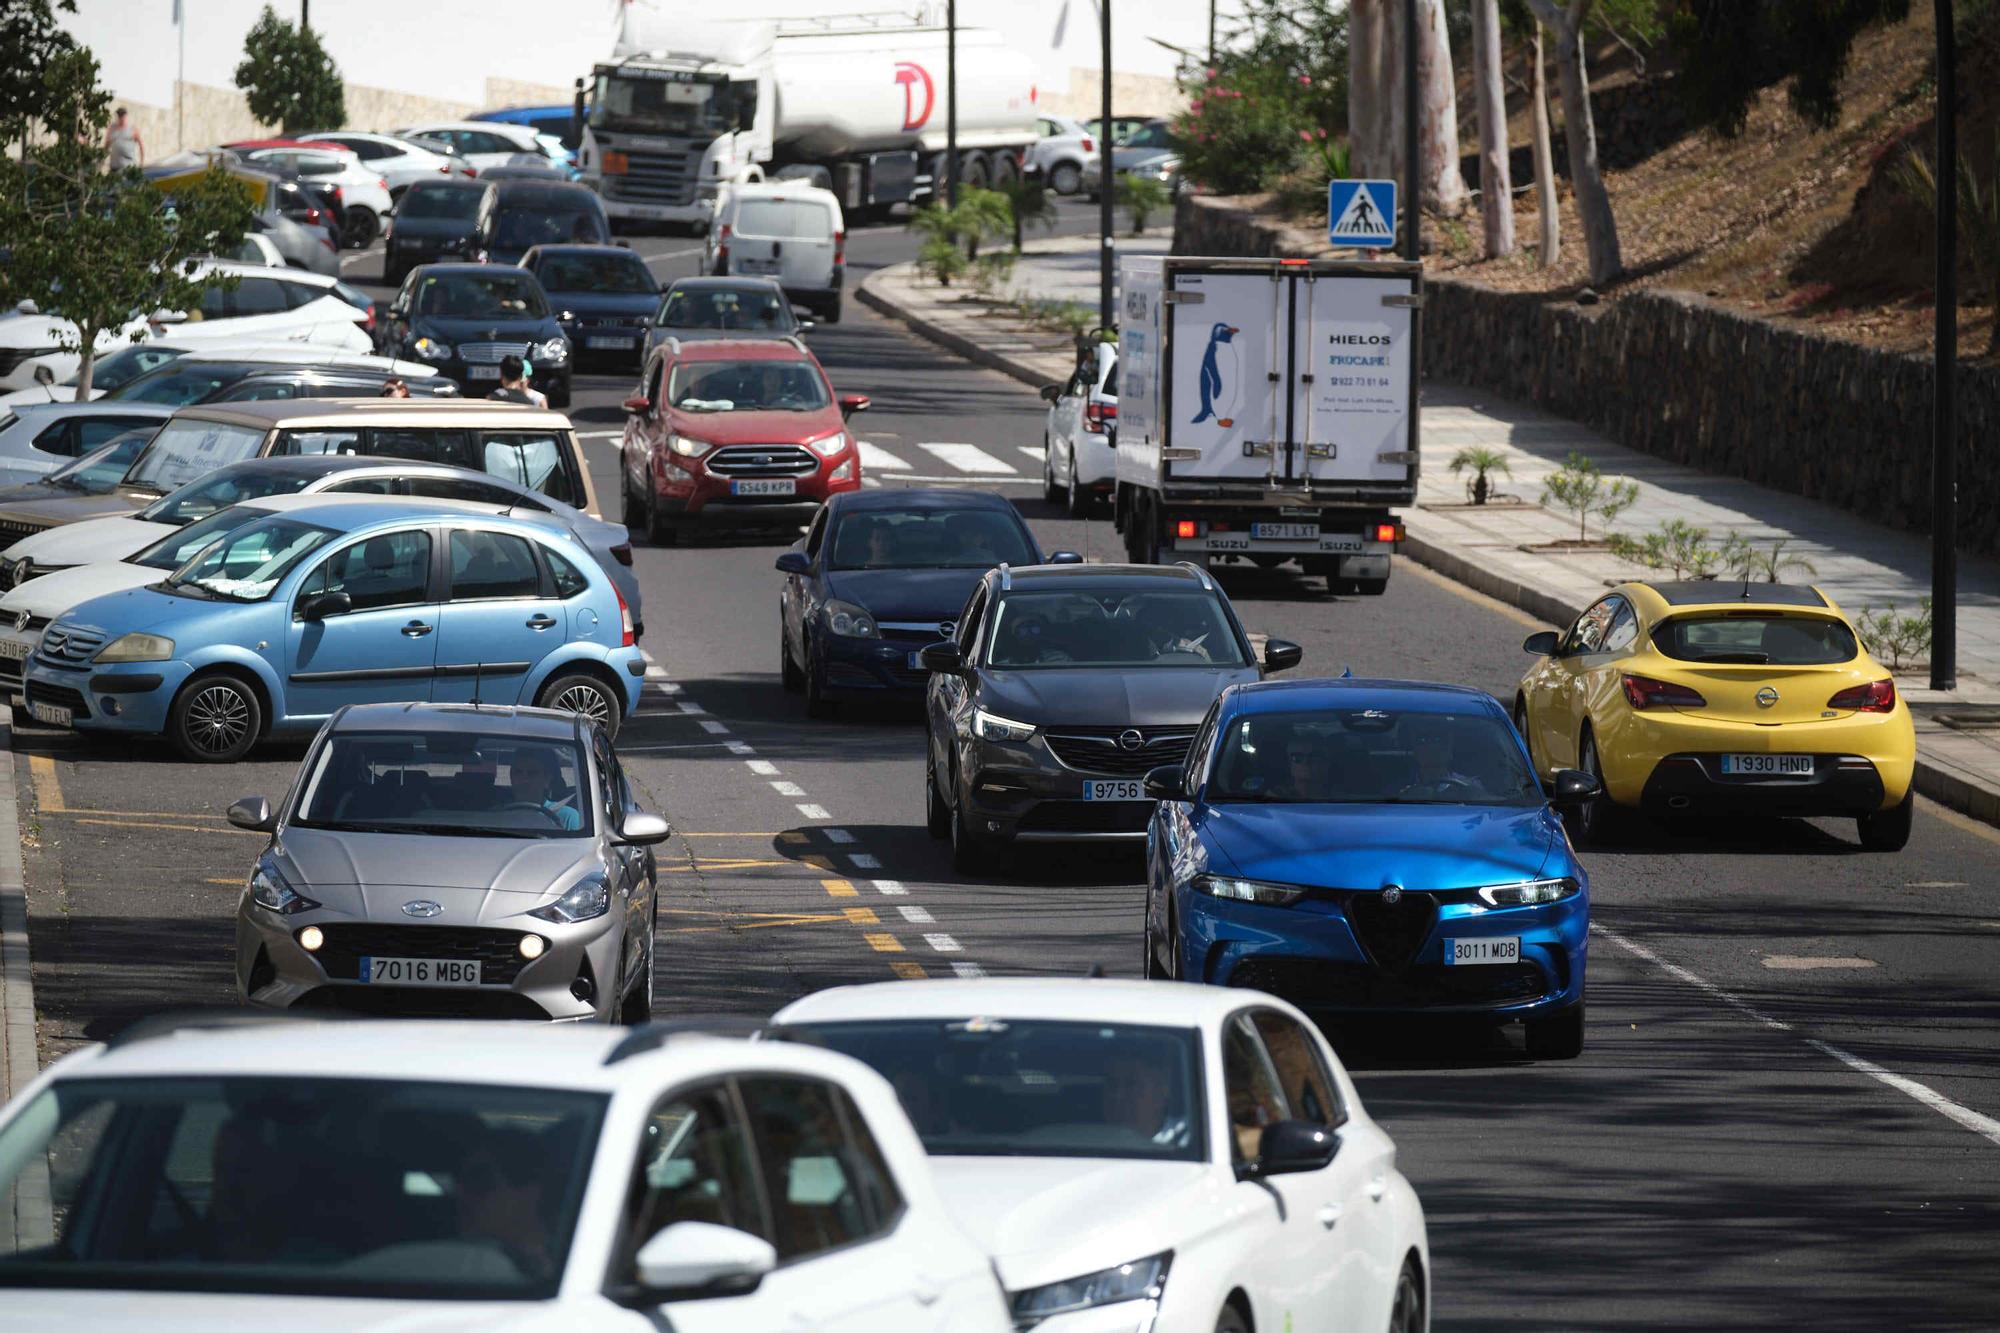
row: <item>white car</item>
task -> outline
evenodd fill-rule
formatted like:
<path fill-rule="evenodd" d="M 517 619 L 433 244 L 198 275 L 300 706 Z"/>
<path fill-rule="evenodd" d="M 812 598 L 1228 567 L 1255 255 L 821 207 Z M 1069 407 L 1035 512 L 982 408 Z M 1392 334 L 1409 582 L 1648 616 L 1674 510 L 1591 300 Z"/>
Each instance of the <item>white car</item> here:
<path fill-rule="evenodd" d="M 197 346 L 150 340 L 118 349 L 95 363 L 92 390 L 85 401 L 97 401 L 126 383 L 170 361 L 246 361 L 276 364 L 298 364 L 324 369 L 360 369 L 390 372 L 407 378 L 429 378 L 436 370 L 429 364 L 364 353 L 331 350 L 294 343 L 264 343 L 248 337 L 244 342 L 225 340 Z M 0 396 L 0 409 L 20 403 L 75 402 L 74 378 L 62 384 L 41 385 Z"/>
<path fill-rule="evenodd" d="M 1050 404 L 1045 425 L 1044 491 L 1050 504 L 1064 498 L 1071 517 L 1086 518 L 1098 498 L 1109 495 L 1114 488 L 1118 405 L 1116 344 L 1099 342 L 1088 352 L 1066 384 L 1044 386 L 1040 394 Z"/>
<path fill-rule="evenodd" d="M 318 147 L 302 146 L 259 148 L 243 154 L 250 165 L 271 168 L 285 175 L 296 175 L 332 189 L 343 211 L 344 242 L 351 248 L 365 249 L 379 236 L 382 224 L 393 209 L 390 184 L 382 174 L 362 162 L 357 152 L 341 146 Z"/>
<path fill-rule="evenodd" d="M 529 126 L 487 121 L 431 122 L 395 131 L 398 137 L 438 141 L 452 148 L 463 161 L 479 171 L 503 165 L 519 165 L 513 160 L 520 155 L 527 155 L 538 162 L 549 162 L 550 158 L 537 133 Z"/>
<path fill-rule="evenodd" d="M 113 402 L 23 404 L 0 410 L 0 484 L 15 485 L 43 474 L 101 446 L 115 436 L 140 427 L 158 427 L 171 415 L 172 409 L 142 404 L 124 404 Z"/>
<path fill-rule="evenodd" d="M 0 1194 L 15 1211 L 0 1238 L 1 1321 L 14 1328 L 400 1331 L 577 1330 L 708 1333 L 796 1329 L 840 1333 L 1012 1333 L 989 1262 L 949 1218 L 892 1089 L 862 1064 L 828 1052 L 648 1027 L 620 1030 L 415 1020 L 326 1022 L 211 1012 L 173 1027 L 156 1020 L 59 1060 L 16 1097 L 0 1118 Z"/>
<path fill-rule="evenodd" d="M 813 310 L 827 323 L 838 323 L 843 309 L 845 221 L 836 194 L 794 179 L 734 186 L 724 192 L 717 207 L 715 224 L 707 230 L 701 267 L 703 274 L 722 276 L 761 276 L 776 279 L 789 299 Z"/>
<path fill-rule="evenodd" d="M 1292 1005 L 1255 991 L 1179 983 L 1073 979 L 984 979 L 866 985 L 823 991 L 790 1004 L 773 1018 L 774 1031 L 862 1059 L 892 1082 L 927 1150 L 940 1190 L 959 1223 L 988 1249 L 1009 1294 L 1017 1327 L 1043 1333 L 1241 1333 L 1245 1330 L 1421 1332 L 1428 1325 L 1430 1263 L 1422 1205 L 1396 1165 L 1394 1142 L 1366 1113 L 1344 1068 L 1317 1029 Z"/>
<path fill-rule="evenodd" d="M 1092 174 L 1101 171 L 1101 156 L 1096 138 L 1087 127 L 1072 118 L 1046 115 L 1039 118 L 1040 138 L 1028 148 L 1024 164 L 1025 169 L 1039 170 L 1046 183 L 1060 195 L 1067 196 L 1078 193 Z"/>
<path fill-rule="evenodd" d="M 405 188 L 420 181 L 451 177 L 462 172 L 469 177 L 473 170 L 455 162 L 451 156 L 412 140 L 389 135 L 340 130 L 329 132 L 301 132 L 296 137 L 302 141 L 334 144 L 353 152 L 365 168 L 378 174 L 386 181 L 392 199 L 399 199 Z"/>

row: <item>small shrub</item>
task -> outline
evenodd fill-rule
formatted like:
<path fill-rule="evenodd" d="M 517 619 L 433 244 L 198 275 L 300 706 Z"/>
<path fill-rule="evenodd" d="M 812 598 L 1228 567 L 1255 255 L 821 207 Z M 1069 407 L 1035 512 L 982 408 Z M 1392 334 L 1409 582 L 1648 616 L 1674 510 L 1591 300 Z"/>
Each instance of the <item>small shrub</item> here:
<path fill-rule="evenodd" d="M 963 275 L 967 270 L 968 262 L 956 239 L 949 236 L 930 236 L 923 241 L 916 260 L 919 270 L 943 287 L 949 287 L 953 279 Z"/>
<path fill-rule="evenodd" d="M 1128 174 L 1118 177 L 1116 185 L 1117 202 L 1130 212 L 1133 236 L 1142 235 L 1149 217 L 1170 207 L 1172 193 L 1168 185 L 1156 177 Z"/>
<path fill-rule="evenodd" d="M 1816 567 L 1805 557 L 1796 553 L 1786 553 L 1784 549 L 1791 539 L 1778 539 L 1770 548 L 1762 548 L 1745 541 L 1730 566 L 1733 571 L 1747 580 L 1758 580 L 1773 584 L 1781 582 L 1784 572 L 1798 572 L 1810 576 L 1816 575 Z"/>
<path fill-rule="evenodd" d="M 1469 469 L 1474 474 L 1467 481 L 1467 496 L 1474 505 L 1485 505 L 1490 494 L 1490 475 L 1503 475 L 1511 479 L 1511 467 L 1505 455 L 1501 451 L 1480 446 L 1470 446 L 1459 450 L 1449 463 L 1449 469 L 1455 476 Z"/>
<path fill-rule="evenodd" d="M 971 266 L 972 282 L 975 289 L 981 296 L 991 299 L 1004 291 L 1015 267 L 1017 257 L 1013 251 L 1003 249 L 981 255 Z"/>
<path fill-rule="evenodd" d="M 1638 485 L 1630 480 L 1605 478 L 1593 460 L 1573 450 L 1568 454 L 1563 467 L 1548 477 L 1542 493 L 1542 504 L 1552 503 L 1574 515 L 1579 523 L 1579 542 L 1587 540 L 1588 521 L 1594 513 L 1607 525 L 1638 499 Z"/>
<path fill-rule="evenodd" d="M 1856 618 L 1854 627 L 1863 644 L 1873 656 L 1886 661 L 1892 672 L 1899 672 L 1906 666 L 1928 658 L 1932 648 L 1933 634 L 1932 599 L 1925 597 L 1920 599 L 1918 615 L 1898 616 L 1895 604 L 1890 603 L 1880 612 L 1864 606 Z"/>
<path fill-rule="evenodd" d="M 1725 568 L 1740 566 L 1749 544 L 1733 532 L 1720 546 L 1710 545 L 1708 529 L 1676 519 L 1663 523 L 1659 528 L 1636 539 L 1624 534 L 1613 534 L 1609 539 L 1612 554 L 1651 569 L 1669 571 L 1673 578 L 1709 579 Z"/>

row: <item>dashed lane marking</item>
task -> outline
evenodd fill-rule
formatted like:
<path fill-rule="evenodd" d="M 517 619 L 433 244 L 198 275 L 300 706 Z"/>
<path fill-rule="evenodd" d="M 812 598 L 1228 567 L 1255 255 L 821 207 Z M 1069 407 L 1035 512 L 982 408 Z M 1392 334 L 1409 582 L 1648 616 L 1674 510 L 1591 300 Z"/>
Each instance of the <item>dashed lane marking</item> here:
<path fill-rule="evenodd" d="M 962 947 L 951 935 L 940 933 L 926 933 L 923 938 L 934 950 L 944 953 L 955 953 L 962 952 Z"/>
<path fill-rule="evenodd" d="M 699 704 L 690 700 L 683 700 L 676 703 L 677 710 L 682 714 L 691 716 L 705 714 L 706 710 Z"/>
<path fill-rule="evenodd" d="M 772 780 L 769 785 L 779 794 L 791 798 L 803 797 L 806 793 L 802 787 L 795 783 L 785 780 Z"/>
<path fill-rule="evenodd" d="M 1019 452 L 1025 455 L 1038 464 L 1044 461 L 1046 456 L 1044 448 L 1040 446 L 1016 446 Z"/>
<path fill-rule="evenodd" d="M 816 804 L 798 804 L 797 808 L 801 815 L 808 820 L 823 821 L 831 818 L 829 812 L 824 808 Z"/>
<path fill-rule="evenodd" d="M 700 723 L 702 729 L 709 734 L 718 735 L 725 735 L 730 734 L 730 729 L 725 723 L 712 719 L 702 719 Z"/>
<path fill-rule="evenodd" d="M 1770 955 L 1762 958 L 1762 964 L 1766 969 L 1792 971 L 1873 969 L 1879 965 L 1873 960 L 1856 956 L 1820 956 Z"/>
<path fill-rule="evenodd" d="M 952 967 L 955 974 L 959 977 L 965 979 L 977 979 L 987 975 L 984 969 L 977 964 L 966 962 L 953 962 Z"/>
<path fill-rule="evenodd" d="M 900 979 L 907 980 L 915 980 L 926 979 L 928 974 L 921 964 L 913 961 L 900 960 L 891 963 L 892 972 Z"/>
<path fill-rule="evenodd" d="M 739 740 L 732 740 L 723 743 L 731 754 L 738 756 L 749 756 L 755 754 L 754 747 L 747 742 Z"/>
<path fill-rule="evenodd" d="M 846 919 L 852 923 L 859 925 L 881 925 L 880 918 L 872 908 L 856 906 L 843 909 Z"/>
<path fill-rule="evenodd" d="M 858 870 L 874 870 L 882 868 L 879 859 L 871 854 L 863 853 L 851 853 L 848 858 L 852 865 Z"/>
<path fill-rule="evenodd" d="M 843 845 L 855 843 L 855 837 L 851 832 L 843 828 L 826 828 L 821 831 L 828 841 Z"/>
<path fill-rule="evenodd" d="M 823 879 L 821 883 L 826 892 L 833 897 L 858 897 L 858 892 L 851 882 L 844 879 Z"/>
<path fill-rule="evenodd" d="M 902 916 L 911 923 L 922 925 L 935 924 L 935 918 L 927 909 L 920 906 L 909 904 L 902 904 L 898 909 Z"/>
<path fill-rule="evenodd" d="M 863 937 L 873 950 L 884 953 L 899 953 L 904 952 L 903 944 L 892 934 L 887 932 L 865 932 Z"/>
<path fill-rule="evenodd" d="M 971 474 L 1017 474 L 1018 469 L 974 445 L 966 443 L 949 443 L 921 442 L 918 447 L 961 472 Z"/>
<path fill-rule="evenodd" d="M 871 471 L 911 471 L 913 466 L 907 461 L 867 440 L 857 440 L 857 446 L 864 473 Z"/>
<path fill-rule="evenodd" d="M 906 896 L 908 891 L 901 882 L 893 880 L 879 879 L 873 881 L 874 887 L 882 894 L 888 896 Z"/>
<path fill-rule="evenodd" d="M 778 772 L 777 766 L 768 760 L 756 759 L 746 760 L 746 765 L 752 773 L 768 777 L 774 775 Z"/>

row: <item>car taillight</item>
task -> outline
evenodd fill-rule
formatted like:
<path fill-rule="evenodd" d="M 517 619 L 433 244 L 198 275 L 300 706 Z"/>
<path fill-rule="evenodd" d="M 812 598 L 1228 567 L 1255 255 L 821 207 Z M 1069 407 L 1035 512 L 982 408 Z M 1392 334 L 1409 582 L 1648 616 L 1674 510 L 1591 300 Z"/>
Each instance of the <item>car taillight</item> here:
<path fill-rule="evenodd" d="M 344 196 L 342 186 L 335 185 L 330 188 L 330 192 L 333 202 L 337 205 L 344 203 Z"/>
<path fill-rule="evenodd" d="M 1090 137 L 1086 136 L 1081 140 L 1081 149 L 1086 154 L 1094 153 L 1095 149 L 1093 141 Z"/>
<path fill-rule="evenodd" d="M 1176 521 L 1176 538 L 1191 539 L 1200 535 L 1198 520 L 1184 519 Z"/>
<path fill-rule="evenodd" d="M 845 232 L 836 232 L 834 238 L 835 248 L 833 262 L 836 268 L 844 263 L 844 254 Z"/>
<path fill-rule="evenodd" d="M 1115 423 L 1118 416 L 1118 408 L 1116 404 L 1107 404 L 1095 401 L 1086 403 L 1084 411 L 1084 418 L 1087 424 L 1100 427 L 1108 423 Z"/>
<path fill-rule="evenodd" d="M 614 584 L 614 594 L 616 595 L 621 617 L 622 642 L 620 646 L 629 647 L 635 646 L 636 638 L 634 622 L 628 606 L 622 594 Z"/>
<path fill-rule="evenodd" d="M 1829 699 L 1827 707 L 1831 709 L 1852 709 L 1857 711 L 1886 713 L 1894 711 L 1896 700 L 1894 679 L 1883 679 L 1842 690 Z"/>
<path fill-rule="evenodd" d="M 1706 699 L 1699 693 L 1689 687 L 1626 673 L 1622 678 L 1623 689 L 1631 705 L 1638 709 L 1661 708 L 1701 708 L 1706 706 Z"/>
<path fill-rule="evenodd" d="M 440 174 L 451 175 L 453 171 L 452 165 L 446 161 L 438 165 L 436 169 Z"/>
<path fill-rule="evenodd" d="M 385 177 L 378 176 L 375 183 L 377 188 L 383 189 L 385 192 L 388 188 L 388 183 Z"/>
<path fill-rule="evenodd" d="M 1374 540 L 1383 543 L 1395 543 L 1403 540 L 1404 532 L 1402 525 L 1395 523 L 1381 523 L 1374 526 Z"/>
<path fill-rule="evenodd" d="M 622 565 L 629 567 L 633 564 L 633 554 L 631 545 L 627 542 L 614 546 L 610 552 L 614 559 Z"/>

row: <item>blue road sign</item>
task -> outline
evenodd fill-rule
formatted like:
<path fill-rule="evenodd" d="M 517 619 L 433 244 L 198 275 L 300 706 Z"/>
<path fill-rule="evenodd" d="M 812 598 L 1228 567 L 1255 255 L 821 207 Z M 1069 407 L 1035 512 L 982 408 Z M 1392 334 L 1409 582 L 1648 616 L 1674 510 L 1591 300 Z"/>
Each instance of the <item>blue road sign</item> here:
<path fill-rule="evenodd" d="M 1393 248 L 1396 241 L 1396 182 L 1384 180 L 1335 180 L 1329 183 L 1329 243 L 1338 247 Z"/>

